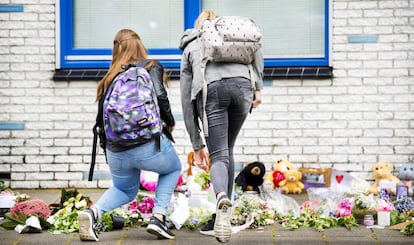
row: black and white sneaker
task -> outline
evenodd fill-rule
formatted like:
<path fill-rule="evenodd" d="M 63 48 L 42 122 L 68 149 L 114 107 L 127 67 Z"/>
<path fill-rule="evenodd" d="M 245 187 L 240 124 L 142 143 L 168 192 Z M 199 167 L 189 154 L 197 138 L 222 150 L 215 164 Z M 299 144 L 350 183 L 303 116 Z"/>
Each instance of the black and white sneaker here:
<path fill-rule="evenodd" d="M 174 235 L 168 227 L 165 221 L 165 215 L 164 218 L 164 222 L 159 220 L 157 217 L 153 216 L 152 216 L 147 227 L 147 232 L 156 236 L 157 236 L 158 239 L 174 239 Z"/>
<path fill-rule="evenodd" d="M 99 241 L 99 240 L 96 229 L 97 227 L 97 222 L 94 213 L 91 209 L 88 208 L 87 210 L 81 211 L 78 212 L 79 233 L 80 240 L 85 241 Z"/>
<path fill-rule="evenodd" d="M 218 199 L 216 213 L 216 219 L 214 225 L 214 234 L 216 238 L 216 240 L 222 243 L 224 243 L 229 242 L 232 233 L 232 229 L 230 221 L 232 208 L 232 204 L 229 198 L 225 195 Z"/>
<path fill-rule="evenodd" d="M 208 221 L 202 228 L 201 226 L 200 232 L 201 234 L 210 236 L 214 236 L 214 225 L 216 218 L 216 214 L 214 213 Z"/>

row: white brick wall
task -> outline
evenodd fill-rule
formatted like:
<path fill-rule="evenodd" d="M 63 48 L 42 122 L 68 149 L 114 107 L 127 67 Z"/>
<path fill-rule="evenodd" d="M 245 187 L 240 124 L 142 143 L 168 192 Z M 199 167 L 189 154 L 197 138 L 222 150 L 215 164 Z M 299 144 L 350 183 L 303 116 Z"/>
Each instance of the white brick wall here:
<path fill-rule="evenodd" d="M 263 104 L 250 115 L 240 135 L 235 151 L 237 162 L 244 162 L 258 160 L 265 162 L 268 168 L 279 158 L 288 159 L 298 167 L 305 166 L 333 167 L 350 172 L 368 180 L 372 180 L 371 167 L 376 161 L 387 161 L 393 163 L 395 172 L 402 163 L 414 162 L 414 50 L 414 0 L 393 1 L 389 0 L 333 0 L 332 37 L 332 65 L 334 69 L 334 78 L 325 80 L 304 80 L 298 79 L 269 81 L 263 92 Z M 0 13 L 0 122 L 25 122 L 25 130 L 0 130 L 0 172 L 11 172 L 11 188 L 104 188 L 111 185 L 110 180 L 104 179 L 90 182 L 86 180 L 89 167 L 93 125 L 96 107 L 94 100 L 96 81 L 52 81 L 55 65 L 55 0 L 0 0 L 0 4 L 23 4 L 24 13 Z M 184 165 L 191 147 L 182 121 L 178 120 L 174 134 L 177 142 L 175 146 Z M 181 116 L 179 82 L 170 80 L 169 94 L 174 113 Z M 100 174 L 109 171 L 101 153 L 95 170 Z M 352 36 L 367 36 L 376 38 L 375 42 L 350 42 Z"/>

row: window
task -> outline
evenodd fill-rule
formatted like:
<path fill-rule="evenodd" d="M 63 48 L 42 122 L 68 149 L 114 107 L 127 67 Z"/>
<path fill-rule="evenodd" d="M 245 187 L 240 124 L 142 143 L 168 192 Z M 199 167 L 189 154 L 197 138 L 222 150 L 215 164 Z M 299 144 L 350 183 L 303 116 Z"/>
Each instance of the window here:
<path fill-rule="evenodd" d="M 171 68 L 179 68 L 181 51 L 178 47 L 180 38 L 185 29 L 191 28 L 201 9 L 212 9 L 220 15 L 242 15 L 252 17 L 261 28 L 263 33 L 263 49 L 266 67 L 313 66 L 329 66 L 329 0 L 198 0 L 60 0 L 57 5 L 59 26 L 57 30 L 58 42 L 57 67 L 61 69 L 70 68 L 108 68 L 110 63 L 112 43 L 115 32 L 122 28 L 130 28 L 138 32 L 147 48 L 151 57 L 160 59 L 164 66 Z"/>

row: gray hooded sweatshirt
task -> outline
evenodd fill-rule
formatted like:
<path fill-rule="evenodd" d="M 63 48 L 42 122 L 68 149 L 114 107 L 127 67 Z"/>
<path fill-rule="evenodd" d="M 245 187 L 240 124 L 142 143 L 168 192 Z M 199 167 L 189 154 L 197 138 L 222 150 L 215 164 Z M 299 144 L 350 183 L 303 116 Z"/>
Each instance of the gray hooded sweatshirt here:
<path fill-rule="evenodd" d="M 199 38 L 200 34 L 200 31 L 195 29 L 188 29 L 182 36 L 179 48 L 183 50 L 180 69 L 180 79 L 181 101 L 185 125 L 190 137 L 193 149 L 197 150 L 204 147 L 200 133 L 200 129 L 194 117 L 195 113 L 193 103 L 197 96 L 202 91 L 203 85 L 203 80 L 201 72 L 201 56 L 200 49 L 201 47 Z M 211 82 L 233 77 L 244 77 L 250 80 L 250 73 L 247 65 L 234 63 L 220 63 L 208 62 L 205 73 L 205 77 L 207 84 Z M 263 75 L 264 63 L 262 51 L 260 49 L 256 54 L 252 65 L 256 78 L 256 82 L 255 86 L 256 90 L 261 90 L 263 86 Z"/>

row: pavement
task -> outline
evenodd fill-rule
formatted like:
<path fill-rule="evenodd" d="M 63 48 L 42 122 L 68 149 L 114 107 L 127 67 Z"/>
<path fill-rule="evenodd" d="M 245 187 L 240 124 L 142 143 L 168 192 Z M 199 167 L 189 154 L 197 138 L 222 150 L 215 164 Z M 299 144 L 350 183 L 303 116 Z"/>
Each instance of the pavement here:
<path fill-rule="evenodd" d="M 259 229 L 250 229 L 244 230 L 232 235 L 231 241 L 226 244 L 232 244 L 245 245 L 249 244 L 298 245 L 304 244 L 308 245 L 321 244 L 327 245 L 331 244 L 350 245 L 381 244 L 391 245 L 402 244 L 410 244 L 414 245 L 414 236 L 407 236 L 397 230 L 371 228 L 367 228 L 362 225 L 349 231 L 345 228 L 340 227 L 336 228 L 326 229 L 322 232 L 318 232 L 311 228 L 306 228 L 302 227 L 295 230 L 288 230 L 284 228 L 277 221 L 275 224 L 266 226 Z M 148 245 L 175 244 L 183 245 L 187 244 L 194 245 L 220 244 L 214 237 L 202 235 L 197 231 L 193 231 L 185 229 L 174 230 L 175 235 L 175 239 L 171 240 L 157 240 L 156 237 L 146 232 L 145 226 L 138 228 L 126 228 L 119 230 L 108 232 L 104 232 L 99 235 L 100 241 L 95 244 L 108 245 L 119 245 L 142 244 Z M 28 244 L 63 245 L 92 244 L 95 242 L 84 242 L 80 241 L 77 233 L 63 234 L 54 235 L 46 231 L 39 233 L 28 233 L 20 234 L 12 230 L 6 230 L 0 227 L 0 245 L 24 245 Z M 38 198 L 48 203 L 58 203 L 60 199 L 60 190 L 56 189 L 49 189 L 45 190 L 17 190 L 21 193 L 25 193 L 31 196 L 31 198 Z M 104 190 L 102 189 L 77 189 L 83 194 L 90 197 L 92 201 L 96 201 Z M 300 195 L 290 195 L 300 203 L 308 198 L 304 193 Z"/>

